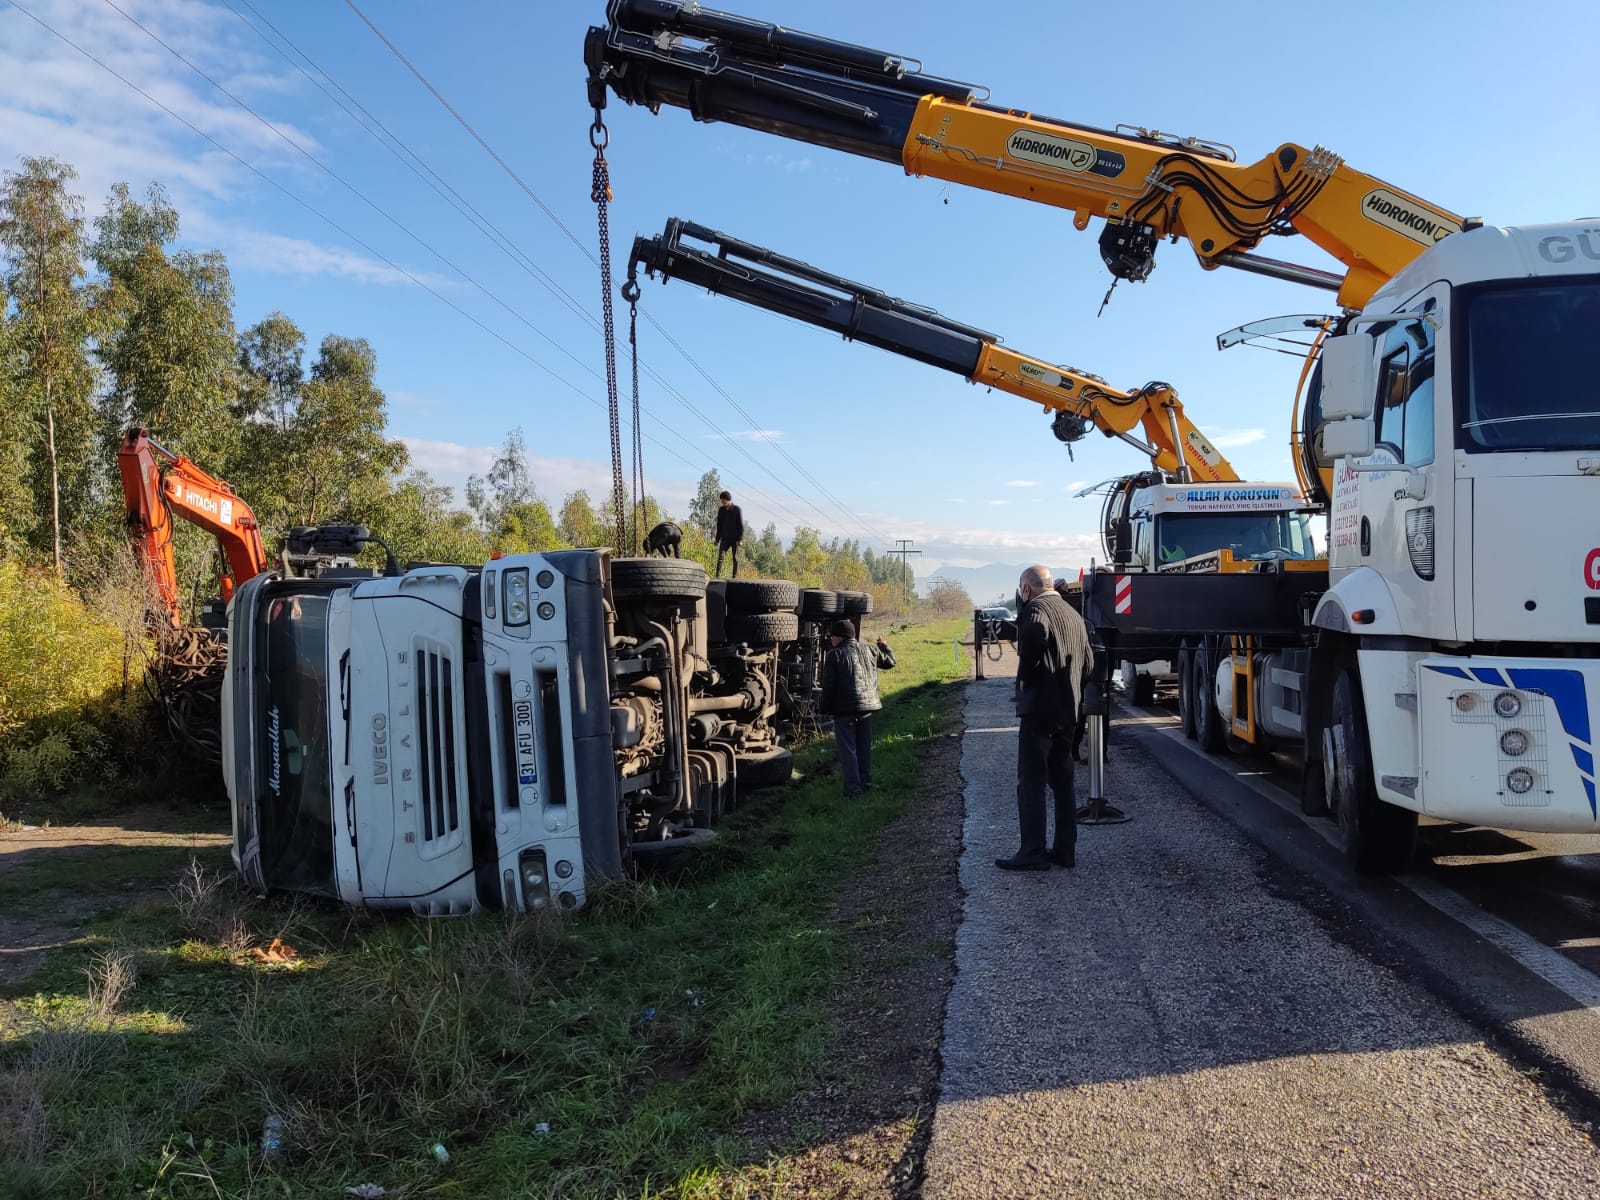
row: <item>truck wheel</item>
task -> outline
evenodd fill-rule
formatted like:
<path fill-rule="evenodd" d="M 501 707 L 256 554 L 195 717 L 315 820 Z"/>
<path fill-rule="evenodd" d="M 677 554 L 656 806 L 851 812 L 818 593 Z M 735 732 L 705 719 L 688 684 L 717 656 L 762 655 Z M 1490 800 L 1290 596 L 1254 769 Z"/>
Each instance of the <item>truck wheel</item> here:
<path fill-rule="evenodd" d="M 833 616 L 839 613 L 839 602 L 837 593 L 828 590 L 816 589 L 806 589 L 800 593 L 799 610 L 802 619 L 818 619 Z"/>
<path fill-rule="evenodd" d="M 764 753 L 738 757 L 737 762 L 737 786 L 740 792 L 788 784 L 792 774 L 793 756 L 791 749 L 781 747 Z"/>
<path fill-rule="evenodd" d="M 1356 668 L 1352 664 L 1340 673 L 1333 692 L 1330 722 L 1323 735 L 1323 761 L 1326 801 L 1339 828 L 1340 839 L 1346 858 L 1362 874 L 1385 874 L 1406 869 L 1414 853 L 1419 814 L 1384 802 L 1376 793 L 1366 719 Z"/>
<path fill-rule="evenodd" d="M 1228 748 L 1226 730 L 1216 704 L 1215 692 L 1216 664 L 1211 648 L 1201 647 L 1194 654 L 1193 688 L 1197 738 L 1203 751 L 1213 754 L 1225 754 Z"/>
<path fill-rule="evenodd" d="M 693 561 L 655 558 L 619 558 L 611 561 L 612 594 L 617 598 L 666 598 L 699 602 L 705 595 L 707 578 L 705 568 Z"/>
<path fill-rule="evenodd" d="M 1178 665 L 1179 704 L 1180 720 L 1184 735 L 1191 742 L 1197 738 L 1198 728 L 1194 696 L 1194 662 L 1196 655 L 1192 650 L 1182 649 L 1179 654 Z"/>
<path fill-rule="evenodd" d="M 730 612 L 747 613 L 767 613 L 782 610 L 793 612 L 799 603 L 800 591 L 797 584 L 786 580 L 731 580 L 726 583 L 725 594 L 727 607 Z"/>
<path fill-rule="evenodd" d="M 724 626 L 728 640 L 747 642 L 753 644 L 765 644 L 795 641 L 799 634 L 799 618 L 794 612 L 733 612 L 726 616 Z"/>
<path fill-rule="evenodd" d="M 873 610 L 873 598 L 870 593 L 853 591 L 840 591 L 836 593 L 839 606 L 838 610 L 841 614 L 855 616 L 870 614 Z"/>

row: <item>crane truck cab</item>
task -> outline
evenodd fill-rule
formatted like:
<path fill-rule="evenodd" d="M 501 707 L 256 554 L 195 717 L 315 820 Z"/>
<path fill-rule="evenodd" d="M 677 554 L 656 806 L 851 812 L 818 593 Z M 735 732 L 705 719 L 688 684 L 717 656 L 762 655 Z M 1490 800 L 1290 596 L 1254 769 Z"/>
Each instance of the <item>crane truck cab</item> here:
<path fill-rule="evenodd" d="M 620 875 L 626 854 L 669 843 L 694 843 L 731 799 L 735 756 L 727 746 L 689 744 L 690 679 L 705 659 L 705 569 L 691 562 L 612 558 L 603 550 L 506 556 L 475 567 L 427 565 L 375 578 L 338 570 L 302 578 L 262 572 L 237 590 L 230 605 L 230 647 L 223 701 L 224 774 L 232 809 L 234 863 L 251 886 L 313 892 L 354 904 L 408 909 L 423 914 L 576 908 L 599 880 Z"/>
<path fill-rule="evenodd" d="M 1314 610 L 1319 686 L 1311 750 L 1321 750 L 1326 804 L 1379 859 L 1406 844 L 1417 812 L 1494 827 L 1563 832 L 1600 832 L 1595 760 L 1600 697 L 1600 406 L 1594 392 L 1595 334 L 1600 328 L 1600 220 L 1539 226 L 1473 229 L 1444 239 L 1395 276 L 1340 336 L 1328 339 L 1322 353 L 1321 446 L 1334 465 L 1328 588 Z"/>

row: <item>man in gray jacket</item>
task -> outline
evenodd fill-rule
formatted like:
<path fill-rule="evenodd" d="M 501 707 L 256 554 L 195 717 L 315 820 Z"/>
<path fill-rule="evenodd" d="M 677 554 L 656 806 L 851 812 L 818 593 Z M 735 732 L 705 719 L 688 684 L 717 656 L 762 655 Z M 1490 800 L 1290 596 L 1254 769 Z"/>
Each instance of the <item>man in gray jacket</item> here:
<path fill-rule="evenodd" d="M 1049 568 L 1036 564 L 1023 572 L 1019 584 L 1020 606 L 1017 619 L 1019 749 L 1018 758 L 1018 805 L 1021 845 L 1016 855 L 995 860 L 998 867 L 1008 870 L 1048 870 L 1052 864 L 1068 868 L 1075 866 L 1076 818 L 1072 745 L 1083 689 L 1093 675 L 1093 655 L 1083 620 L 1054 589 Z M 1047 852 L 1045 794 L 1047 783 L 1055 798 L 1056 826 L 1054 844 Z"/>
<path fill-rule="evenodd" d="M 831 648 L 824 653 L 819 711 L 832 715 L 836 749 L 846 796 L 857 796 L 871 787 L 871 714 L 881 709 L 877 675 L 879 669 L 891 669 L 895 664 L 894 654 L 881 637 L 873 647 L 857 641 L 855 627 L 848 619 L 839 619 L 830 628 Z"/>

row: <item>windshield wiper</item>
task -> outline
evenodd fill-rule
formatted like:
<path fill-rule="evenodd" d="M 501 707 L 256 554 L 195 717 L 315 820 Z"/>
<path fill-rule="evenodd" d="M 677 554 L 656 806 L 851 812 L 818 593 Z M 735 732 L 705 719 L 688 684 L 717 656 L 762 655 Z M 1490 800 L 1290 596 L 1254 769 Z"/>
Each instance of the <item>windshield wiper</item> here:
<path fill-rule="evenodd" d="M 1588 419 L 1600 417 L 1600 412 L 1588 412 L 1584 413 L 1556 413 L 1522 414 L 1464 422 L 1462 427 L 1467 429 L 1485 426 L 1528 421 L 1575 419 Z"/>
<path fill-rule="evenodd" d="M 344 723 L 344 765 L 349 766 L 350 740 L 350 711 L 349 668 L 350 652 L 347 648 L 341 656 L 339 664 L 339 679 L 341 712 Z"/>

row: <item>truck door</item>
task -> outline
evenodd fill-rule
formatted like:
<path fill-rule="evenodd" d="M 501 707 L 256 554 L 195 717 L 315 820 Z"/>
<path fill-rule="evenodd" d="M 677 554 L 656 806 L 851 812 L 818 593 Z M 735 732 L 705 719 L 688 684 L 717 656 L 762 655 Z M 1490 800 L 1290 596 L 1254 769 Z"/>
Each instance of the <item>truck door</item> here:
<path fill-rule="evenodd" d="M 1437 447 L 1446 446 L 1444 461 L 1450 463 L 1450 438 L 1438 428 L 1440 419 L 1449 419 L 1450 405 L 1436 403 L 1436 396 L 1447 396 L 1447 357 L 1439 353 L 1439 333 L 1429 320 L 1415 319 L 1378 327 L 1377 397 L 1374 411 L 1376 448 L 1372 461 L 1416 468 L 1417 475 L 1382 471 L 1361 475 L 1360 563 L 1376 568 L 1388 582 L 1400 623 L 1407 635 L 1446 640 L 1455 637 L 1454 591 L 1447 585 L 1451 577 L 1453 513 L 1448 474 L 1441 476 Z M 1406 311 L 1444 313 L 1444 306 L 1432 293 L 1446 290 L 1438 284 L 1405 304 Z"/>

